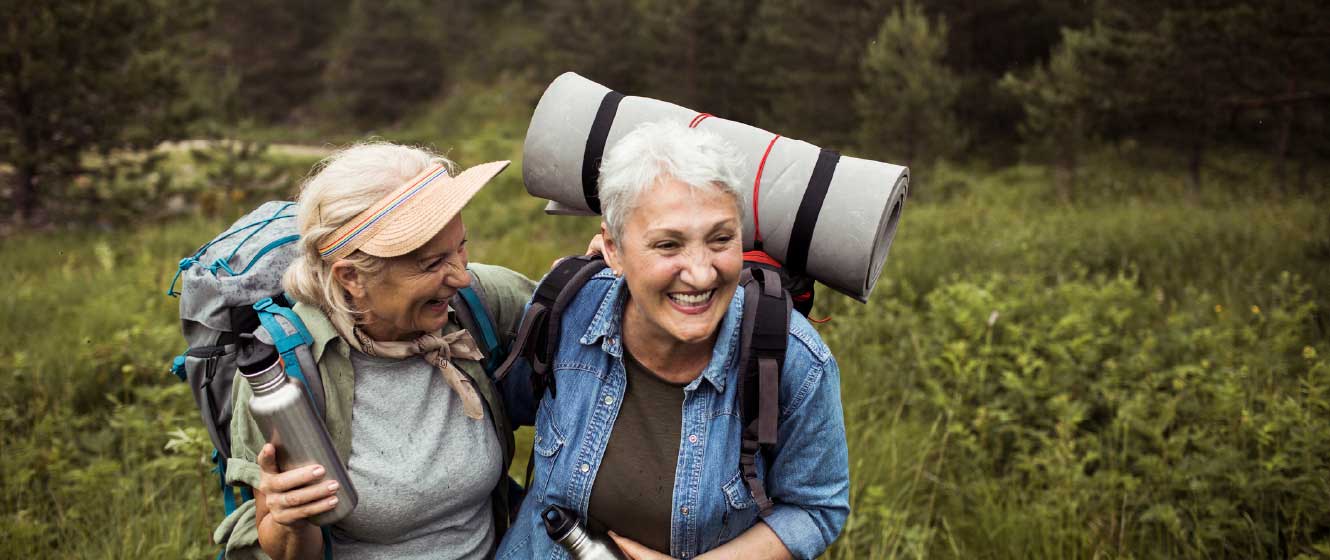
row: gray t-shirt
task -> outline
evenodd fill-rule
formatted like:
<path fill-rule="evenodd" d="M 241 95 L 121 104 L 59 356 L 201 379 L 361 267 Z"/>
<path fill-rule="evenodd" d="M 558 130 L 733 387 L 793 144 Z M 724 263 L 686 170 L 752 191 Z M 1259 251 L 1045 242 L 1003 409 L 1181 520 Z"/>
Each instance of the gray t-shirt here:
<path fill-rule="evenodd" d="M 358 494 L 358 505 L 352 514 L 333 526 L 334 557 L 362 559 L 484 558 L 490 554 L 495 542 L 490 493 L 499 481 L 502 460 L 500 446 L 489 419 L 472 420 L 464 415 L 461 401 L 437 370 L 418 356 L 399 360 L 373 357 L 353 350 L 350 358 L 356 373 L 352 414 L 352 446 L 348 472 Z"/>

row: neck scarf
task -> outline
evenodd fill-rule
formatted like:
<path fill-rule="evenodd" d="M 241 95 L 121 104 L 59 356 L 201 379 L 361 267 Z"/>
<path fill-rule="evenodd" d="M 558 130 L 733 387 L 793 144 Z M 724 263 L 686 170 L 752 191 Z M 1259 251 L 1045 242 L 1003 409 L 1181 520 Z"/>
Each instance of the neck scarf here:
<path fill-rule="evenodd" d="M 343 337 L 354 348 L 370 356 L 402 359 L 421 354 L 426 361 L 436 367 L 450 386 L 461 398 L 466 416 L 478 420 L 483 418 L 483 407 L 481 399 L 471 379 L 451 362 L 454 357 L 471 360 L 481 360 L 483 356 L 470 333 L 465 330 L 459 330 L 443 336 L 441 331 L 422 335 L 411 341 L 377 341 L 372 339 L 358 327 L 353 327 L 353 337 Z"/>

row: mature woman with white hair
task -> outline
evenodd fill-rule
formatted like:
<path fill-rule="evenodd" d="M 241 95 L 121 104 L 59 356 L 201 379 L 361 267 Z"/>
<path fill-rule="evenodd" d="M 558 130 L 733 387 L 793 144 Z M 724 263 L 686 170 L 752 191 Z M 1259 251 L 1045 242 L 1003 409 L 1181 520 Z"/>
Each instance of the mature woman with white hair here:
<path fill-rule="evenodd" d="M 297 302 L 294 309 L 314 337 L 311 349 L 325 383 L 325 424 L 360 496 L 356 510 L 333 526 L 328 539 L 308 518 L 336 506 L 336 482 L 325 481 L 318 465 L 282 472 L 249 412 L 250 384 L 234 383 L 231 477 L 254 488 L 256 500 L 223 521 L 216 538 L 227 541 L 227 558 L 320 558 L 330 551 L 344 558 L 478 558 L 490 556 L 508 520 L 506 471 L 512 456 L 512 435 L 498 391 L 477 360 L 483 357 L 473 338 L 460 327 L 449 306 L 450 297 L 474 281 L 500 333 L 510 333 L 535 285 L 514 271 L 469 262 L 461 210 L 470 198 L 509 163 L 493 161 L 453 175 L 451 162 L 419 148 L 369 142 L 330 155 L 301 189 L 297 212 L 301 254 L 287 271 L 283 285 Z"/>
<path fill-rule="evenodd" d="M 578 513 L 593 531 L 608 531 L 631 557 L 785 558 L 818 556 L 836 539 L 848 515 L 848 460 L 836 362 L 811 325 L 796 313 L 790 322 L 779 391 L 779 434 L 773 453 L 757 455 L 758 479 L 775 506 L 759 519 L 758 506 L 738 470 L 742 429 L 738 392 L 739 344 L 744 292 L 737 289 L 742 265 L 742 204 L 735 151 L 717 135 L 671 123 L 650 123 L 631 131 L 611 149 L 602 163 L 599 188 L 604 214 L 602 232 L 608 269 L 589 280 L 563 313 L 560 342 L 552 367 L 557 397 L 547 392 L 535 411 L 534 478 L 516 520 L 500 546 L 499 558 L 553 558 L 559 550 L 544 531 L 540 514 L 550 503 Z"/>

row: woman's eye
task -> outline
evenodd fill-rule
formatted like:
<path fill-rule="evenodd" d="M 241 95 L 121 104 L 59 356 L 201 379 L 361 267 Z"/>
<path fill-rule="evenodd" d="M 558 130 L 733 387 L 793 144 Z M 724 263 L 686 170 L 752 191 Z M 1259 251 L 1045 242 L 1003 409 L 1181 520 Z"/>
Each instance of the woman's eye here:
<path fill-rule="evenodd" d="M 426 266 L 426 269 L 432 271 L 439 269 L 446 260 L 442 258 L 437 258 L 429 261 Z"/>

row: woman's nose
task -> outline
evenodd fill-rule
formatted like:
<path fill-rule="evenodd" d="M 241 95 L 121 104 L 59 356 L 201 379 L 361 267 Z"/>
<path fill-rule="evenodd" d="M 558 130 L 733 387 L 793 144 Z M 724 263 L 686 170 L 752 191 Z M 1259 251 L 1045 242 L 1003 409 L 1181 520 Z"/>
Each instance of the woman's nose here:
<path fill-rule="evenodd" d="M 467 287 L 471 284 L 471 274 L 463 267 L 450 270 L 448 274 L 445 275 L 444 280 L 445 285 L 458 290 Z"/>
<path fill-rule="evenodd" d="M 698 250 L 689 254 L 681 274 L 681 280 L 691 286 L 703 289 L 710 287 L 713 283 L 718 273 L 714 266 L 713 258 L 707 250 Z"/>

